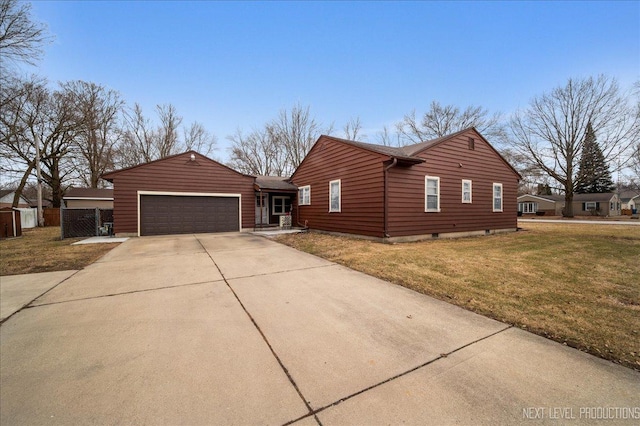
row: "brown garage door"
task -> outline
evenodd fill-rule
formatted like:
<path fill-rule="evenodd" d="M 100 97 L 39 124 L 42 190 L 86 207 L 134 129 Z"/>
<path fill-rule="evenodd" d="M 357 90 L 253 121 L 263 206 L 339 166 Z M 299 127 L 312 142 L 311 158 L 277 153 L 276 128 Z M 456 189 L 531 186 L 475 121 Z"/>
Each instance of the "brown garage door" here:
<path fill-rule="evenodd" d="M 160 235 L 194 233 L 206 233 L 239 231 L 239 197 L 185 196 L 153 195 L 141 195 L 140 204 L 140 235 Z"/>

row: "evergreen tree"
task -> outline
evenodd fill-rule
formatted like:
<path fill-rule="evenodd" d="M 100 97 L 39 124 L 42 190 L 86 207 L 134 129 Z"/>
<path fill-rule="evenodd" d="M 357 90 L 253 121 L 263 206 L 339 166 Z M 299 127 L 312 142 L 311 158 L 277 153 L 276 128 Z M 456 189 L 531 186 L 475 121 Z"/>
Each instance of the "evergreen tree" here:
<path fill-rule="evenodd" d="M 608 165 L 597 141 L 595 133 L 590 123 L 588 122 L 576 182 L 575 193 L 605 193 L 612 192 L 615 188 Z"/>

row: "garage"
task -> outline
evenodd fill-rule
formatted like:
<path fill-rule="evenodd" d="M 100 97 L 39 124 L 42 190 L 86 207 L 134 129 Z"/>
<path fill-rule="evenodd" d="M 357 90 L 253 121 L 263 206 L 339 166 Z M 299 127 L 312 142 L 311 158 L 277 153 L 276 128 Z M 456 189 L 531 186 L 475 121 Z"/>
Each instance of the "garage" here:
<path fill-rule="evenodd" d="M 155 195 L 140 195 L 140 232 L 141 236 L 198 233 L 231 232 L 240 230 L 239 219 L 239 197 L 227 196 L 192 196 L 170 195 Z"/>
<path fill-rule="evenodd" d="M 191 151 L 103 174 L 102 178 L 113 184 L 113 228 L 116 236 L 123 237 L 198 233 L 231 232 L 239 232 L 255 227 L 255 177 L 243 174 L 194 151 Z"/>

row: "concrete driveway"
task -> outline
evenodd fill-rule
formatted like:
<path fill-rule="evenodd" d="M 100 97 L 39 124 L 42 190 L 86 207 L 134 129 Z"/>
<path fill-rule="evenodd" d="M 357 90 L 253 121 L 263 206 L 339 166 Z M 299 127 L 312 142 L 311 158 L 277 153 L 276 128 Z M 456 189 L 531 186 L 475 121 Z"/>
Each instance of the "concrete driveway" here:
<path fill-rule="evenodd" d="M 54 287 L 11 316 L 0 327 L 0 424 L 325 424 L 490 424 L 591 422 L 587 417 L 608 416 L 607 424 L 633 424 L 640 416 L 640 374 L 534 335 L 248 233 L 132 238 L 86 268 L 63 278 Z"/>

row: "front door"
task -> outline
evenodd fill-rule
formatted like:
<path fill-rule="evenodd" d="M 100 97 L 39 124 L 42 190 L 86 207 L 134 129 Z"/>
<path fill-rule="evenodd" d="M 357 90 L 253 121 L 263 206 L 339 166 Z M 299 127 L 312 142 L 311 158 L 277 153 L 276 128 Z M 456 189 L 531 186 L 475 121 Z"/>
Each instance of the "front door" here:
<path fill-rule="evenodd" d="M 256 226 L 261 224 L 265 225 L 269 224 L 269 209 L 268 202 L 269 198 L 267 194 L 257 194 L 256 197 L 255 220 Z M 260 203 L 262 199 L 262 204 Z"/>

